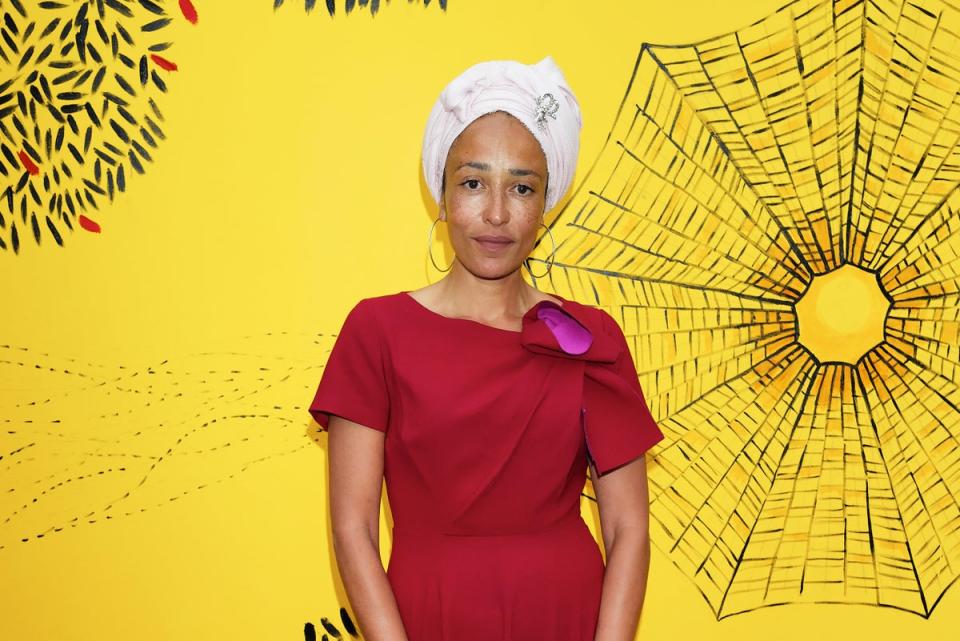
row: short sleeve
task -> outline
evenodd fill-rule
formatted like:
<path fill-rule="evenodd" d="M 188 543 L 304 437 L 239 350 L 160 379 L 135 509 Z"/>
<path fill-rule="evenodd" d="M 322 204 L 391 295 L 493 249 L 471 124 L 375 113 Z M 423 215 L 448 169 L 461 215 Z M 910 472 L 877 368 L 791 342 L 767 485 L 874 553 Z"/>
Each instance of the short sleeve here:
<path fill-rule="evenodd" d="M 621 348 L 615 363 L 592 363 L 585 369 L 584 388 L 584 402 L 581 413 L 588 452 L 600 476 L 639 457 L 665 437 L 652 415 L 646 401 L 626 338 L 616 321 L 604 312 L 606 327 Z"/>
<path fill-rule="evenodd" d="M 337 415 L 359 424 L 386 433 L 389 419 L 389 397 L 384 365 L 383 336 L 371 307 L 372 299 L 362 299 L 347 315 L 329 356 L 313 399 L 308 409 L 321 428 L 327 429 L 330 415 Z"/>

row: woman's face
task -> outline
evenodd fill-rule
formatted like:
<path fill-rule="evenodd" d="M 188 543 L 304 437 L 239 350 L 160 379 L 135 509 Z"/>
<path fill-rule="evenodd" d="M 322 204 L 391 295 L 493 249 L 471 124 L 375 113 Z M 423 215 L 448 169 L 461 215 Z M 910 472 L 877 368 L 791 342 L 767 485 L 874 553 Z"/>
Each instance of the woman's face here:
<path fill-rule="evenodd" d="M 532 250 L 544 211 L 547 174 L 546 158 L 537 140 L 519 120 L 504 112 L 494 112 L 480 117 L 467 126 L 450 147 L 445 164 L 445 177 L 440 206 L 440 217 L 446 220 L 450 238 L 459 262 L 475 276 L 492 279 L 501 278 L 517 270 Z"/>

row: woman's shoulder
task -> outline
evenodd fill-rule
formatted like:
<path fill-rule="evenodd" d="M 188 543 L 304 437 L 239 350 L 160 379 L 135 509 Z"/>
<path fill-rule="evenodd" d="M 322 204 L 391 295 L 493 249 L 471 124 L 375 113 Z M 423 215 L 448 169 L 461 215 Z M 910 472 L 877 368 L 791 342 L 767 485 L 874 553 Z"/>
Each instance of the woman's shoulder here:
<path fill-rule="evenodd" d="M 360 298 L 354 305 L 350 311 L 350 315 L 364 318 L 364 319 L 377 321 L 386 314 L 394 310 L 400 302 L 400 297 L 404 295 L 403 291 L 394 293 L 387 293 Z"/>

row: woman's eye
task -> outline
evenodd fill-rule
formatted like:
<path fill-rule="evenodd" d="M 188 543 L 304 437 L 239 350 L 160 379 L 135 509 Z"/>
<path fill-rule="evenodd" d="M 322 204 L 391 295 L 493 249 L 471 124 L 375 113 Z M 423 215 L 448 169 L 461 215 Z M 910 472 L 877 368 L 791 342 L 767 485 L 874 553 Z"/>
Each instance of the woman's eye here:
<path fill-rule="evenodd" d="M 474 189 L 478 187 L 479 187 L 479 180 L 475 179 L 467 179 L 463 184 L 467 185 L 470 189 Z"/>
<path fill-rule="evenodd" d="M 518 190 L 520 190 L 521 195 L 525 195 L 532 192 L 533 190 L 529 186 L 525 185 L 518 185 Z"/>

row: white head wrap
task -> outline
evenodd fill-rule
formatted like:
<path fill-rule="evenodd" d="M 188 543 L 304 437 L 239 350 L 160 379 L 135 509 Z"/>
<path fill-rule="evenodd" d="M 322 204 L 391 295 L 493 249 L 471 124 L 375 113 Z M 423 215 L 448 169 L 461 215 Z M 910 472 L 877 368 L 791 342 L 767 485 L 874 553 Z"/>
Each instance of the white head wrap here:
<path fill-rule="evenodd" d="M 546 211 L 551 210 L 567 191 L 572 180 L 579 152 L 579 135 L 582 124 L 579 103 L 566 82 L 563 74 L 550 56 L 532 66 L 513 61 L 491 61 L 475 64 L 450 82 L 440 95 L 429 116 L 423 142 L 422 158 L 425 180 L 435 200 L 439 203 L 444 169 L 448 152 L 457 136 L 471 123 L 482 115 L 496 111 L 508 112 L 522 122 L 540 143 L 546 157 L 548 176 L 545 204 Z"/>

